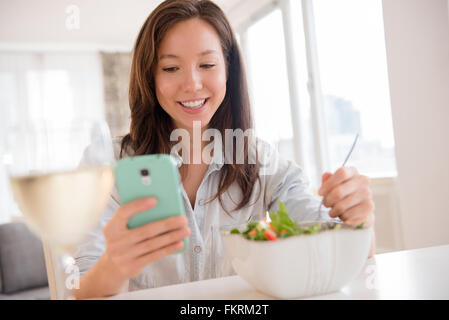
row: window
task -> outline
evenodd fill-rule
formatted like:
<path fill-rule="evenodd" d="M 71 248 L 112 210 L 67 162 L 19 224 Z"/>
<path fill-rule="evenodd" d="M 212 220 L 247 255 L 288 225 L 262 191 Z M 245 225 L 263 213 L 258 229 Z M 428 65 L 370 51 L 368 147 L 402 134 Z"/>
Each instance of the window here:
<path fill-rule="evenodd" d="M 290 114 L 290 104 L 284 40 L 282 16 L 280 9 L 275 9 L 254 23 L 247 29 L 245 46 L 246 50 L 246 65 L 248 69 L 248 79 L 251 96 L 252 108 L 255 124 L 256 135 L 276 147 L 283 156 L 290 159 L 294 159 L 292 126 Z"/>
<path fill-rule="evenodd" d="M 56 52 L 46 53 L 26 53 L 0 52 L 0 189 L 0 223 L 8 222 L 12 216 L 21 215 L 13 201 L 3 164 L 3 138 L 8 127 L 27 120 L 55 119 L 61 122 L 69 122 L 78 116 L 94 119 L 104 119 L 102 72 L 100 59 L 97 53 L 60 53 Z"/>
<path fill-rule="evenodd" d="M 275 145 L 283 156 L 294 160 L 304 166 L 315 190 L 320 185 L 323 171 L 334 171 L 341 166 L 354 140 L 356 133 L 360 134 L 357 146 L 348 165 L 357 167 L 360 172 L 371 177 L 396 176 L 392 121 L 390 105 L 381 0 L 360 1 L 356 0 L 308 0 L 302 1 L 284 0 L 279 2 L 279 6 L 262 17 L 248 24 L 241 32 L 242 44 L 247 61 L 249 80 L 257 134 Z M 296 43 L 287 52 L 284 40 L 286 29 Z M 293 87 L 299 97 L 295 103 L 289 85 L 289 73 L 295 73 Z M 292 112 L 296 107 L 299 116 L 295 118 Z M 300 149 L 295 156 L 295 147 Z M 300 141 L 300 147 L 293 141 Z M 300 133 L 300 139 L 294 139 Z M 287 60 L 294 61 L 289 63 L 287 68 Z M 292 21 L 282 21 L 287 18 Z"/>
<path fill-rule="evenodd" d="M 330 170 L 334 170 L 342 164 L 356 134 L 361 133 L 357 148 L 352 156 L 351 165 L 357 167 L 360 172 L 372 176 L 396 176 L 392 122 L 390 104 L 381 0 L 360 1 L 356 0 L 313 0 L 313 7 L 317 49 L 326 128 Z"/>

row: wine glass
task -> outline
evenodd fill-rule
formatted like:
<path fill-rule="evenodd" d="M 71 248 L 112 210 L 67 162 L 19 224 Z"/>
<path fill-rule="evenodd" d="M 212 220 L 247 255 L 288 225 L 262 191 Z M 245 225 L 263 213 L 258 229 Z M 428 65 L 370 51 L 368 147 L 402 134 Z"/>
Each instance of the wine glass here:
<path fill-rule="evenodd" d="M 97 222 L 107 203 L 114 181 L 113 169 L 114 161 L 112 142 L 107 124 L 101 120 L 90 120 L 81 119 L 62 122 L 49 120 L 37 121 L 27 120 L 8 128 L 5 141 L 6 153 L 2 156 L 14 198 L 30 229 L 40 236 L 46 248 L 51 248 L 52 255 L 61 258 L 58 264 L 54 265 L 55 271 L 57 290 L 63 294 L 56 294 L 64 299 L 73 298 L 72 287 L 66 285 L 68 276 L 65 272 L 67 264 L 75 265 L 71 254 L 86 234 Z"/>

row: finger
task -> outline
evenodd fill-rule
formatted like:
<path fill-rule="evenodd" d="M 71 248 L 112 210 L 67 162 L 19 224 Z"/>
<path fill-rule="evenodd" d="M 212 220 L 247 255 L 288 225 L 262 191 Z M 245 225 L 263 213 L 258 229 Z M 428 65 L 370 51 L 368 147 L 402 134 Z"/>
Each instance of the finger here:
<path fill-rule="evenodd" d="M 358 175 L 354 177 L 339 185 L 332 189 L 324 199 L 323 204 L 327 207 L 333 207 L 337 203 L 351 194 L 359 192 L 364 194 L 368 197 L 371 197 L 371 191 L 369 188 L 369 182 L 367 177 Z"/>
<path fill-rule="evenodd" d="M 173 230 L 186 226 L 189 222 L 185 216 L 174 216 L 169 218 L 149 223 L 140 227 L 130 230 L 128 237 L 132 243 L 138 243 L 142 241 L 156 236 L 160 234 L 168 231 Z"/>
<path fill-rule="evenodd" d="M 374 213 L 370 213 L 367 217 L 363 215 L 360 215 L 356 217 L 349 219 L 346 223 L 353 226 L 357 226 L 363 224 L 364 227 L 370 227 L 374 225 L 375 218 Z"/>
<path fill-rule="evenodd" d="M 183 241 L 179 241 L 179 242 L 174 243 L 164 247 L 145 255 L 138 258 L 136 262 L 139 268 L 142 268 L 149 264 L 162 258 L 166 256 L 176 252 L 180 250 L 184 247 L 184 243 Z"/>
<path fill-rule="evenodd" d="M 341 215 L 347 211 L 351 208 L 371 198 L 370 189 L 362 189 L 350 194 L 342 199 L 340 199 L 331 205 L 331 209 L 328 214 L 332 217 L 337 217 Z"/>
<path fill-rule="evenodd" d="M 320 191 L 321 191 L 322 188 L 325 181 L 329 179 L 332 175 L 331 173 L 327 172 L 325 172 L 322 176 L 322 182 L 320 187 L 318 191 L 318 194 L 321 195 Z"/>
<path fill-rule="evenodd" d="M 358 216 L 346 221 L 345 223 L 352 226 L 358 226 L 362 224 L 363 222 L 363 226 L 366 227 L 368 226 L 365 224 L 368 217 L 364 216 Z"/>
<path fill-rule="evenodd" d="M 157 203 L 157 198 L 153 197 L 146 197 L 144 198 L 138 199 L 128 203 L 122 205 L 117 211 L 116 215 L 121 219 L 127 223 L 129 218 L 134 215 L 140 212 L 153 208 Z"/>
<path fill-rule="evenodd" d="M 345 181 L 346 181 L 357 175 L 358 175 L 358 170 L 353 167 L 342 167 L 337 170 L 331 177 L 327 179 L 322 186 L 319 191 L 319 194 L 322 195 L 326 196 L 331 190 Z"/>
<path fill-rule="evenodd" d="M 328 172 L 325 172 L 322 176 L 322 183 L 323 183 L 329 178 L 333 175 L 332 174 Z"/>
<path fill-rule="evenodd" d="M 355 223 L 351 220 L 366 220 L 369 215 L 373 213 L 374 209 L 374 204 L 371 200 L 367 200 L 349 209 L 341 215 L 340 214 L 340 218 L 343 222 L 348 223 L 346 222 Z"/>
<path fill-rule="evenodd" d="M 169 232 L 162 235 L 147 239 L 137 244 L 130 254 L 130 256 L 134 258 L 142 256 L 164 247 L 173 243 L 179 242 L 190 235 L 190 230 L 187 226 L 183 228 L 178 229 Z"/>

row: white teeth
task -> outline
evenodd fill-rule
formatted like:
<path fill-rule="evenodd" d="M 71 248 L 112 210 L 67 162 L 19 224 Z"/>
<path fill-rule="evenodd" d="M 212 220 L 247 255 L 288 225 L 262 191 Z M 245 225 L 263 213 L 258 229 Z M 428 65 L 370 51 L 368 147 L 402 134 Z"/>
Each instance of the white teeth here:
<path fill-rule="evenodd" d="M 182 105 L 186 107 L 192 108 L 196 108 L 201 107 L 204 103 L 206 99 L 204 99 L 200 100 L 187 102 L 181 102 Z"/>

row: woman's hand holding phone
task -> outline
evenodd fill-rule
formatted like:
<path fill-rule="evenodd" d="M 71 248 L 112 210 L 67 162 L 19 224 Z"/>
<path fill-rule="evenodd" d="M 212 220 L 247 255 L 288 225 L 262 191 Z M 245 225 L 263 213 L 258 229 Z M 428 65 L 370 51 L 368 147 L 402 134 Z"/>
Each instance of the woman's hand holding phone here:
<path fill-rule="evenodd" d="M 153 197 L 146 197 L 125 204 L 120 207 L 103 230 L 106 246 L 104 257 L 118 273 L 122 276 L 125 281 L 140 274 L 142 270 L 145 266 L 166 256 L 181 250 L 184 246 L 183 239 L 191 234 L 188 226 L 188 219 L 184 216 L 175 216 L 152 222 L 136 228 L 128 229 L 127 224 L 129 218 L 139 212 L 153 208 L 157 203 L 157 199 Z"/>

